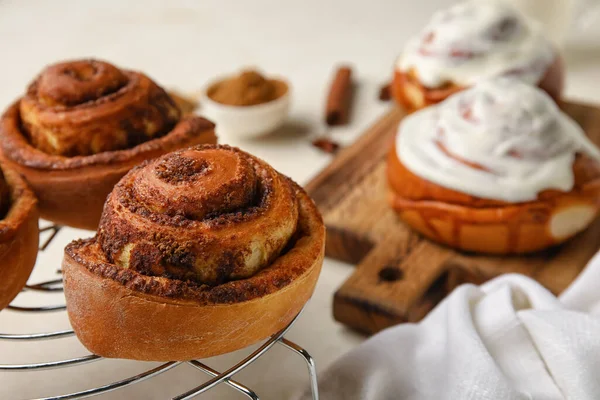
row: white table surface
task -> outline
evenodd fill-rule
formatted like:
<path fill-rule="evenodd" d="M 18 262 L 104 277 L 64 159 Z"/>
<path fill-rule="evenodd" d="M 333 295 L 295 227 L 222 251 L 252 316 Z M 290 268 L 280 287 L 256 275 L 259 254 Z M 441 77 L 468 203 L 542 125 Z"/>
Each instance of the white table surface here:
<path fill-rule="evenodd" d="M 263 158 L 279 170 L 304 184 L 330 161 L 332 157 L 313 148 L 308 137 L 324 131 L 322 119 L 324 97 L 335 64 L 345 62 L 353 63 L 359 85 L 351 125 L 331 131 L 334 140 L 348 145 L 389 106 L 377 100 L 378 87 L 390 76 L 391 64 L 408 36 L 417 30 L 435 9 L 451 2 L 447 0 L 304 1 L 262 0 L 247 1 L 215 0 L 193 1 L 130 1 L 107 0 L 97 1 L 36 1 L 0 0 L 0 107 L 4 107 L 21 94 L 30 80 L 45 65 L 61 59 L 88 57 L 102 58 L 124 67 L 143 70 L 165 87 L 189 91 L 197 90 L 214 76 L 237 71 L 242 66 L 258 66 L 267 72 L 287 76 L 293 85 L 293 105 L 288 126 L 276 134 L 257 140 L 243 140 L 221 136 L 220 142 L 238 146 Z M 313 300 L 287 337 L 303 346 L 315 357 L 320 372 L 345 352 L 359 344 L 364 338 L 332 320 L 331 306 L 333 293 L 353 271 L 351 266 L 327 258 Z M 148 369 L 153 363 L 106 360 L 77 368 L 33 373 L 0 373 L 0 399 L 18 399 L 64 393 L 110 382 Z M 235 377 L 256 391 L 264 399 L 288 399 L 296 388 L 308 382 L 303 361 L 280 346 Z M 593 27 L 584 35 L 575 35 L 566 46 L 565 57 L 568 68 L 567 97 L 600 103 L 600 28 Z M 194 387 L 206 378 L 189 366 L 182 366 L 151 380 L 101 397 L 119 399 L 132 398 L 165 399 Z M 50 342 L 14 343 L 0 342 L 0 364 L 48 361 L 81 355 L 87 353 L 74 337 Z M 0 333 L 41 332 L 69 327 L 65 312 L 34 316 L 4 310 L 0 315 Z M 40 254 L 31 282 L 56 277 L 64 245 L 74 238 L 91 236 L 90 232 L 64 229 L 48 251 Z M 62 302 L 62 295 L 22 294 L 14 304 L 27 305 Z M 210 399 L 242 399 L 241 395 L 224 386 L 199 397 Z M 248 350 L 206 361 L 215 368 L 224 369 Z"/>

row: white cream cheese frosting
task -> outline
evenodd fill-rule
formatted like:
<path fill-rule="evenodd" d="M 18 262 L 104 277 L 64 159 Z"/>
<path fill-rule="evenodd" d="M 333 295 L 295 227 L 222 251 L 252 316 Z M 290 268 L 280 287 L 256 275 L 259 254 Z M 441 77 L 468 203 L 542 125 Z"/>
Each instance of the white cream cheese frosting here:
<path fill-rule="evenodd" d="M 578 152 L 584 153 L 600 161 L 600 152 L 588 138 L 577 123 L 561 111 L 553 100 L 542 90 L 516 79 L 503 77 L 486 81 L 450 97 L 444 102 L 409 115 L 401 122 L 396 139 L 397 157 L 414 174 L 444 187 L 482 198 L 514 202 L 534 201 L 540 192 L 551 188 L 567 192 L 574 187 L 573 163 Z"/>
<path fill-rule="evenodd" d="M 513 75 L 526 82 L 535 85 L 540 81 L 556 56 L 554 49 L 550 41 L 544 36 L 540 26 L 528 20 L 516 10 L 504 2 L 496 0 L 471 0 L 454 5 L 448 9 L 437 12 L 419 35 L 409 40 L 397 63 L 397 69 L 404 72 L 414 70 L 423 86 L 434 88 L 450 82 L 463 86 L 470 86 L 480 81 L 491 77 Z"/>

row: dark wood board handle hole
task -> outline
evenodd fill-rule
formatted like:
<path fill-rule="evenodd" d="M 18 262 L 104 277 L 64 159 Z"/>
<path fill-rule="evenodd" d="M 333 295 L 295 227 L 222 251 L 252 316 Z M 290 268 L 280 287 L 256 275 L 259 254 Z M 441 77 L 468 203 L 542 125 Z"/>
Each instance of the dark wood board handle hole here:
<path fill-rule="evenodd" d="M 398 267 L 392 266 L 385 266 L 379 271 L 378 275 L 381 282 L 392 282 L 400 280 L 404 278 L 404 274 L 402 270 Z"/>

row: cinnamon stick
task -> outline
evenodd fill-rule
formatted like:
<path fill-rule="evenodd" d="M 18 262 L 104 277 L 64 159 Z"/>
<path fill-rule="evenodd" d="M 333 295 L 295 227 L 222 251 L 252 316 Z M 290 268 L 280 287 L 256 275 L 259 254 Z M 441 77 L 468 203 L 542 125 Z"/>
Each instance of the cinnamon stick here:
<path fill-rule="evenodd" d="M 327 124 L 331 126 L 336 125 L 342 125 L 347 123 L 349 119 L 350 106 L 352 94 L 352 83 L 351 78 L 352 72 L 350 67 L 346 66 L 341 66 L 337 71 L 330 87 L 326 105 L 325 118 Z"/>
<path fill-rule="evenodd" d="M 321 137 L 314 140 L 312 143 L 316 148 L 318 148 L 326 153 L 331 154 L 335 154 L 340 149 L 340 145 L 337 143 L 327 138 L 325 138 Z"/>
<path fill-rule="evenodd" d="M 379 100 L 383 101 L 387 101 L 391 100 L 391 84 L 389 83 L 387 83 L 380 88 L 379 96 Z"/>

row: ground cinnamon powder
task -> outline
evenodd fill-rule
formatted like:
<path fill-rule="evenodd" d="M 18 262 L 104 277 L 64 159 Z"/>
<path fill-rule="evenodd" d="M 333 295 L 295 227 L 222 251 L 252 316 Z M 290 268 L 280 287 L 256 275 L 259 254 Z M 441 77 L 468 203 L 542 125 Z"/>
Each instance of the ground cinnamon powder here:
<path fill-rule="evenodd" d="M 239 75 L 219 82 L 208 89 L 208 97 L 217 102 L 228 105 L 241 106 L 249 106 L 256 105 L 272 101 L 282 96 L 287 90 L 287 85 L 281 81 L 271 79 L 267 79 L 259 73 L 253 70 L 246 70 Z"/>

